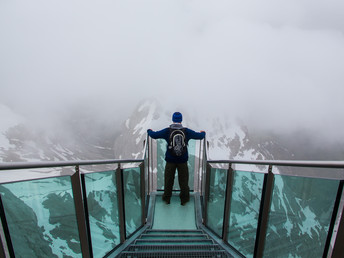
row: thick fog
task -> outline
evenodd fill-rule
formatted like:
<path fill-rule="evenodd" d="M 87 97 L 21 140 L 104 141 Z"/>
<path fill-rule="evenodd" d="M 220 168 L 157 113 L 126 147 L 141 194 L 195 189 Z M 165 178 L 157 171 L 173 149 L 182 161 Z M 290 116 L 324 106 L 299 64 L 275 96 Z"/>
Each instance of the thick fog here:
<path fill-rule="evenodd" d="M 240 117 L 250 128 L 273 129 L 282 132 L 290 132 L 302 128 L 321 137 L 330 137 L 335 141 L 343 139 L 344 111 L 344 0 L 296 0 L 284 1 L 274 0 L 252 1 L 157 0 L 137 1 L 130 0 L 92 1 L 54 1 L 38 0 L 22 1 L 0 1 L 0 101 L 26 116 L 54 119 L 62 116 L 80 103 L 88 108 L 98 112 L 104 117 L 109 115 L 121 118 L 129 114 L 139 101 L 148 97 L 158 98 L 162 104 L 177 108 L 182 107 L 206 116 L 213 116 L 224 113 L 231 117 Z"/>

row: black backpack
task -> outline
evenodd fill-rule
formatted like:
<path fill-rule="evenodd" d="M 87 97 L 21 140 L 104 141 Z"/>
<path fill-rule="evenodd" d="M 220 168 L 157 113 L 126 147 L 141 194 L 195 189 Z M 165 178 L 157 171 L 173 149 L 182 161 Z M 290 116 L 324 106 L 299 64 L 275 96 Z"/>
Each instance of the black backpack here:
<path fill-rule="evenodd" d="M 184 128 L 176 129 L 174 129 L 170 128 L 170 132 L 168 148 L 173 156 L 177 156 L 177 157 L 181 156 L 187 151 L 187 147 L 186 140 L 185 132 Z"/>

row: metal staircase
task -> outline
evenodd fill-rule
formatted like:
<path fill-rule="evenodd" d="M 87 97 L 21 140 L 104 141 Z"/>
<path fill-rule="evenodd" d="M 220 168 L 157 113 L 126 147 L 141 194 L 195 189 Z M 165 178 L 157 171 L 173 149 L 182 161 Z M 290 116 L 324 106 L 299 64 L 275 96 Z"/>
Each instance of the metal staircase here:
<path fill-rule="evenodd" d="M 234 257 L 229 254 L 206 233 L 202 230 L 159 230 L 147 229 L 131 244 L 116 257 L 219 257 Z"/>

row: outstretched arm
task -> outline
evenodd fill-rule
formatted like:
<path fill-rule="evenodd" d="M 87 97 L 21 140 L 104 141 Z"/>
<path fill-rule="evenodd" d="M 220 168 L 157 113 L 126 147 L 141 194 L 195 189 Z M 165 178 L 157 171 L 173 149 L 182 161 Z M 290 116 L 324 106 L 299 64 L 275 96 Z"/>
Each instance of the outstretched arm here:
<path fill-rule="evenodd" d="M 166 127 L 165 129 L 163 129 L 159 131 L 154 131 L 150 129 L 147 130 L 147 134 L 152 138 L 154 139 L 158 139 L 163 138 L 164 140 L 167 136 L 168 138 L 168 131 Z"/>
<path fill-rule="evenodd" d="M 190 129 L 187 129 L 188 137 L 190 139 L 200 139 L 198 140 L 204 139 L 206 134 L 205 131 L 196 132 Z"/>

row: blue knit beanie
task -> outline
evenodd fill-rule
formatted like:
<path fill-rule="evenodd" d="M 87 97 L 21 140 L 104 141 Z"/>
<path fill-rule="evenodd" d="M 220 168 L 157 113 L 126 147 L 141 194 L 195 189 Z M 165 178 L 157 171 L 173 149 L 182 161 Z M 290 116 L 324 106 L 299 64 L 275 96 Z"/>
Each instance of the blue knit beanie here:
<path fill-rule="evenodd" d="M 181 123 L 183 118 L 182 119 L 182 114 L 179 112 L 175 112 L 172 117 L 172 121 L 175 123 Z"/>

